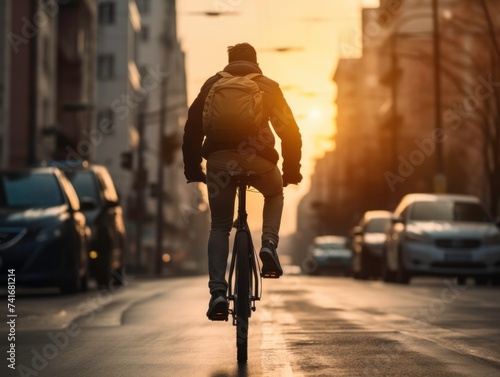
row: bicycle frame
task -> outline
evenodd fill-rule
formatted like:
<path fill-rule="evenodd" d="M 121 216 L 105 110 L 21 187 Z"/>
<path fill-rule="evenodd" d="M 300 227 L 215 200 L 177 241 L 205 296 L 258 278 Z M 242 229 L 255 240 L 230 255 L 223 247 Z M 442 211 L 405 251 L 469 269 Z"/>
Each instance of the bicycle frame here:
<path fill-rule="evenodd" d="M 247 359 L 249 319 L 251 316 L 251 312 L 256 310 L 255 301 L 260 300 L 259 285 L 260 276 L 250 232 L 247 221 L 246 204 L 246 190 L 250 183 L 250 175 L 234 177 L 238 191 L 238 213 L 237 228 L 231 260 L 228 282 L 228 300 L 233 301 L 233 309 L 228 309 L 233 318 L 233 326 L 236 326 L 237 354 L 237 359 L 239 363 L 245 363 Z"/>

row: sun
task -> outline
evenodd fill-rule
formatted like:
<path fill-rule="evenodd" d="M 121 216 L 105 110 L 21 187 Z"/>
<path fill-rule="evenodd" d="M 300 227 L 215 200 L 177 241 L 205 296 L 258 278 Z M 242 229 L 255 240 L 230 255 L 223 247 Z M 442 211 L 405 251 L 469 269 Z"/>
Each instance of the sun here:
<path fill-rule="evenodd" d="M 323 112 L 320 108 L 316 107 L 311 109 L 310 109 L 308 113 L 308 118 L 312 121 L 318 121 L 322 119 L 323 117 Z"/>

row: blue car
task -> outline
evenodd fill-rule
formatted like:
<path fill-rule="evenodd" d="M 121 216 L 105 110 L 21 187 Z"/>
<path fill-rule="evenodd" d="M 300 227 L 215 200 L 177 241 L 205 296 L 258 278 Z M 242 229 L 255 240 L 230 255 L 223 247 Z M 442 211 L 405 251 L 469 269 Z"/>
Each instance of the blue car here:
<path fill-rule="evenodd" d="M 9 270 L 15 270 L 16 285 L 37 287 L 46 286 L 58 286 L 63 293 L 74 293 L 87 290 L 88 266 L 88 242 L 91 230 L 87 227 L 85 217 L 82 211 L 86 204 L 82 202 L 82 208 L 72 185 L 58 168 L 35 168 L 23 170 L 0 171 L 0 279 L 6 283 Z"/>
<path fill-rule="evenodd" d="M 81 203 L 86 204 L 82 211 L 86 218 L 87 224 L 91 229 L 91 234 L 89 258 L 89 271 L 90 277 L 94 277 L 100 288 L 107 288 L 111 285 L 123 285 L 123 280 L 126 256 L 126 234 L 124 218 L 124 213 L 115 185 L 107 168 L 101 165 L 90 164 L 86 161 L 44 161 L 45 166 L 58 167 L 70 181 Z"/>
<path fill-rule="evenodd" d="M 352 271 L 352 261 L 353 257 L 352 252 L 348 245 L 348 241 L 347 237 L 330 235 L 331 236 L 320 236 L 315 238 L 313 244 L 309 247 L 307 255 L 302 264 L 302 268 L 304 272 L 310 275 L 333 274 L 342 274 L 346 276 L 350 275 Z"/>

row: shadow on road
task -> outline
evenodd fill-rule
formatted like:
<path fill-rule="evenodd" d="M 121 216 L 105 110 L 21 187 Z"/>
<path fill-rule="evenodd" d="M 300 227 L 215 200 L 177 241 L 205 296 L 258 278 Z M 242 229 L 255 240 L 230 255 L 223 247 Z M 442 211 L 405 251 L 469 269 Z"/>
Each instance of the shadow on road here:
<path fill-rule="evenodd" d="M 242 365 L 238 365 L 237 369 L 232 373 L 231 373 L 227 371 L 219 371 L 214 373 L 209 377 L 248 377 L 249 375 L 248 368 L 246 364 L 240 364 Z"/>

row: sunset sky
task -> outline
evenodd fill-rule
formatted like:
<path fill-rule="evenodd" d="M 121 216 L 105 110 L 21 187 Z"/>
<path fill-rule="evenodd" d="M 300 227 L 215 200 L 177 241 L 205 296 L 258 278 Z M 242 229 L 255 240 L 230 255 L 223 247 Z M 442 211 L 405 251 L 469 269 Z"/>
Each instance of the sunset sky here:
<path fill-rule="evenodd" d="M 207 78 L 223 68 L 227 63 L 227 46 L 246 41 L 257 49 L 259 64 L 264 74 L 279 83 L 300 127 L 304 144 L 303 149 L 302 173 L 305 180 L 298 186 L 291 186 L 285 189 L 285 205 L 281 234 L 285 235 L 295 230 L 297 204 L 308 190 L 315 159 L 322 156 L 325 151 L 335 147 L 331 141 L 335 128 L 335 103 L 336 91 L 332 79 L 339 56 L 353 57 L 360 52 L 359 45 L 360 15 L 362 6 L 378 6 L 378 0 L 228 0 L 177 0 L 179 38 L 186 53 L 186 62 L 189 104 L 194 100 L 201 86 Z M 257 210 L 249 213 L 251 225 L 257 229 L 261 225 L 260 213 L 262 199 L 256 195 L 250 195 L 252 201 L 255 197 Z M 209 17 L 192 13 L 199 11 L 230 11 L 238 14 L 217 17 Z M 277 52 L 270 50 L 277 47 L 292 47 L 297 49 L 284 52 Z"/>

